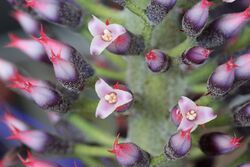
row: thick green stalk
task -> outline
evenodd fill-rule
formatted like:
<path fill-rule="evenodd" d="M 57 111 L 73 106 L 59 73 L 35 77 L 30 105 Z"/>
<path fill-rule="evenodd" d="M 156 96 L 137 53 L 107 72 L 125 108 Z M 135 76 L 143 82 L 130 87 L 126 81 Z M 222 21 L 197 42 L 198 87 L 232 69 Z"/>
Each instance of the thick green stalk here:
<path fill-rule="evenodd" d="M 79 156 L 79 155 L 84 156 L 88 156 L 105 157 L 114 157 L 114 155 L 112 155 L 109 151 L 108 153 L 108 149 L 111 149 L 107 147 L 94 146 L 90 146 L 81 144 L 78 144 L 74 146 L 74 153 Z"/>

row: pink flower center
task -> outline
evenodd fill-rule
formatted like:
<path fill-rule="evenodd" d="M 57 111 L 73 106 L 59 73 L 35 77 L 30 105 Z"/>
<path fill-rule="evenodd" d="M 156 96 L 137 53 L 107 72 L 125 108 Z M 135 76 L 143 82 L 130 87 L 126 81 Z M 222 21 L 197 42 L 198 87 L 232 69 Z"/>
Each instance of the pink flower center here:
<path fill-rule="evenodd" d="M 186 120 L 187 118 L 190 122 L 191 121 L 195 120 L 197 116 L 197 112 L 193 110 L 190 110 L 190 111 L 186 113 Z"/>
<path fill-rule="evenodd" d="M 103 41 L 108 42 L 112 41 L 113 37 L 112 38 L 112 33 L 107 29 L 106 29 L 103 31 L 103 35 L 101 36 Z"/>
<path fill-rule="evenodd" d="M 232 58 L 226 63 L 226 67 L 227 71 L 230 71 L 235 68 L 239 66 L 238 65 L 234 63 L 233 59 Z"/>
<path fill-rule="evenodd" d="M 118 100 L 117 94 L 115 92 L 111 92 L 111 93 L 105 95 L 104 99 L 106 99 L 104 100 L 110 104 L 115 104 Z"/>

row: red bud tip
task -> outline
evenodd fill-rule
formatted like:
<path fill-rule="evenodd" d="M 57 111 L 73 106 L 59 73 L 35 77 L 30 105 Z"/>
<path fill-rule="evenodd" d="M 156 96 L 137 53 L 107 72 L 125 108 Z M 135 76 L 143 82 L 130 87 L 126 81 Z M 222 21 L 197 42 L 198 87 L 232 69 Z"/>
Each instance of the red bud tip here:
<path fill-rule="evenodd" d="M 201 3 L 202 7 L 205 7 L 203 8 L 213 6 L 215 4 L 212 2 L 207 1 L 209 0 L 202 0 Z"/>
<path fill-rule="evenodd" d="M 182 137 L 184 137 L 182 138 L 187 137 L 187 139 L 190 139 L 190 136 L 192 128 L 189 129 L 185 131 L 180 131 L 181 138 Z"/>
<path fill-rule="evenodd" d="M 231 59 L 226 63 L 226 67 L 227 71 L 230 71 L 235 68 L 239 66 L 238 65 L 234 63 L 234 62 L 233 58 L 229 58 Z"/>
<path fill-rule="evenodd" d="M 112 87 L 115 89 L 119 89 L 119 82 L 115 82 L 117 83 Z"/>
<path fill-rule="evenodd" d="M 211 53 L 212 51 L 213 53 L 213 50 L 207 49 L 206 48 L 203 52 L 205 57 L 208 58 Z"/>
<path fill-rule="evenodd" d="M 244 12 L 243 10 L 243 14 L 246 18 L 250 18 L 250 7 L 248 7 Z"/>
<path fill-rule="evenodd" d="M 8 35 L 10 40 L 10 43 L 7 44 L 3 47 L 15 47 L 16 43 L 19 39 L 19 37 L 18 37 L 14 34 L 13 33 L 9 33 Z"/>
<path fill-rule="evenodd" d="M 231 144 L 237 147 L 239 147 L 241 143 L 241 140 L 244 138 L 242 137 L 233 137 L 231 140 Z"/>
<path fill-rule="evenodd" d="M 116 153 L 116 148 L 119 144 L 118 141 L 119 143 L 119 138 L 120 134 L 118 134 L 114 141 L 113 148 L 109 150 L 108 151 L 114 154 Z"/>
<path fill-rule="evenodd" d="M 35 1 L 33 0 L 25 0 L 26 4 L 25 5 L 26 8 L 31 7 L 32 9 L 35 5 Z"/>
<path fill-rule="evenodd" d="M 106 22 L 106 26 L 108 26 L 110 23 L 110 19 L 106 19 L 105 24 Z"/>
<path fill-rule="evenodd" d="M 151 50 L 146 56 L 146 58 L 148 61 L 151 60 L 155 60 L 156 58 L 156 57 L 155 53 Z"/>
<path fill-rule="evenodd" d="M 51 57 L 50 58 L 51 62 L 56 63 L 58 59 L 59 61 L 61 58 L 61 51 L 56 55 L 52 49 L 51 51 Z"/>

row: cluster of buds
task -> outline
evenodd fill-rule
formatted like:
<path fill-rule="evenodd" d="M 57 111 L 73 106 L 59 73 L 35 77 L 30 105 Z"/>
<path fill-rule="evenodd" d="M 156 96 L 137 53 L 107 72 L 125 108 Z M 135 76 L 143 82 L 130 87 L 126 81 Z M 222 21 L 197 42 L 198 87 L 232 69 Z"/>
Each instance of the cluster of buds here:
<path fill-rule="evenodd" d="M 170 65 L 170 59 L 166 54 L 159 50 L 151 50 L 147 55 L 146 53 L 145 59 L 146 57 L 146 62 L 149 69 L 153 72 L 164 72 L 168 70 Z"/>
<path fill-rule="evenodd" d="M 207 1 L 209 0 L 202 0 L 199 2 L 186 12 L 183 17 L 182 22 L 182 29 L 188 36 L 193 37 L 197 37 L 201 32 L 205 26 L 207 22 L 209 14 L 209 7 L 214 3 Z"/>
<path fill-rule="evenodd" d="M 208 58 L 211 52 L 211 50 L 198 46 L 195 46 L 191 48 L 186 51 L 182 54 L 182 62 L 187 65 L 199 65 L 204 63 Z"/>
<path fill-rule="evenodd" d="M 228 93 L 234 86 L 238 82 L 243 80 L 247 80 L 250 78 L 249 65 L 248 65 L 250 61 L 250 54 L 248 53 L 246 54 L 241 55 L 235 60 L 231 59 L 225 63 L 217 67 L 216 69 L 211 75 L 208 80 L 208 90 L 211 95 L 218 96 L 222 96 Z"/>
<path fill-rule="evenodd" d="M 137 36 L 126 30 L 123 26 L 116 24 L 110 24 L 108 19 L 105 24 L 100 20 L 94 16 L 93 15 L 93 19 L 89 22 L 88 27 L 89 30 L 92 36 L 94 37 L 91 43 L 90 50 L 90 54 L 93 55 L 99 55 L 106 49 L 113 53 L 123 55 L 136 55 L 142 53 L 145 47 L 144 40 L 139 36 Z"/>
<path fill-rule="evenodd" d="M 162 22 L 162 21 L 171 9 L 175 6 L 176 2 L 176 0 L 150 0 L 150 1 L 145 11 L 148 18 L 152 23 L 156 25 Z"/>
<path fill-rule="evenodd" d="M 14 65 L 9 62 L 6 61 L 1 59 L 0 62 L 2 70 L 1 69 L 0 75 L 0 79 L 6 83 L 10 88 L 14 88 L 20 90 L 22 94 L 31 99 L 41 108 L 47 111 L 61 112 L 64 113 L 68 111 L 69 105 L 69 100 L 62 95 L 56 88 L 53 84 L 47 81 L 36 80 L 31 78 L 26 77 L 20 74 Z"/>
<path fill-rule="evenodd" d="M 32 59 L 38 61 L 40 61 L 44 62 L 49 63 L 49 60 L 44 48 L 43 47 L 40 43 L 33 39 L 24 39 L 20 38 L 15 35 L 10 33 L 9 36 L 9 37 L 11 41 L 10 43 L 6 45 L 6 47 L 10 47 L 18 49 L 24 53 Z"/>
<path fill-rule="evenodd" d="M 114 153 L 118 162 L 118 163 L 124 167 L 149 167 L 150 163 L 150 155 L 145 151 L 135 144 L 133 143 L 118 143 L 119 141 L 119 134 L 115 139 L 112 150 L 109 150 L 109 152 Z"/>
<path fill-rule="evenodd" d="M 216 19 L 208 25 L 197 39 L 199 45 L 208 48 L 213 48 L 219 46 L 223 44 L 229 39 L 237 34 L 244 25 L 246 24 L 250 17 L 250 7 L 245 10 L 245 11 L 237 13 L 227 14 L 223 16 Z"/>
<path fill-rule="evenodd" d="M 178 132 L 172 135 L 167 143 L 164 148 L 164 152 L 167 158 L 171 160 L 175 160 L 183 157 L 190 151 L 192 142 L 190 133 L 195 130 L 198 126 L 199 125 L 203 125 L 208 122 L 216 118 L 217 116 L 213 111 L 213 109 L 209 107 L 201 106 L 197 106 L 192 100 L 184 96 L 179 99 L 178 104 L 170 111 L 171 117 L 172 122 L 178 127 Z"/>
<path fill-rule="evenodd" d="M 200 138 L 199 144 L 202 151 L 206 154 L 212 156 L 220 155 L 232 152 L 240 146 L 240 142 L 242 139 L 243 138 L 232 137 L 226 134 L 219 132 L 213 132 L 205 134 Z"/>
<path fill-rule="evenodd" d="M 35 13 L 40 17 L 45 20 L 49 22 L 65 26 L 75 28 L 81 26 L 83 19 L 83 12 L 80 6 L 73 0 L 25 0 L 26 4 L 26 6 L 32 8 Z"/>
<path fill-rule="evenodd" d="M 131 92 L 129 90 L 125 89 L 125 90 L 120 88 L 119 86 L 114 86 L 114 88 L 110 87 L 104 80 L 100 79 L 96 82 L 95 87 L 95 89 L 97 94 L 100 99 L 96 111 L 96 117 L 101 117 L 99 118 L 104 119 L 108 117 L 112 112 L 117 111 L 117 112 L 126 110 L 127 109 L 130 107 L 133 100 L 133 96 Z"/>
<path fill-rule="evenodd" d="M 85 80 L 92 76 L 94 73 L 94 71 L 90 65 L 84 60 L 82 56 L 76 49 L 69 45 L 59 41 L 49 38 L 45 33 L 42 27 L 40 32 L 41 36 L 40 38 L 35 38 L 35 40 L 39 42 L 44 48 L 52 64 L 53 64 L 55 75 L 57 79 L 64 87 L 73 92 L 78 93 L 84 88 L 85 84 Z"/>

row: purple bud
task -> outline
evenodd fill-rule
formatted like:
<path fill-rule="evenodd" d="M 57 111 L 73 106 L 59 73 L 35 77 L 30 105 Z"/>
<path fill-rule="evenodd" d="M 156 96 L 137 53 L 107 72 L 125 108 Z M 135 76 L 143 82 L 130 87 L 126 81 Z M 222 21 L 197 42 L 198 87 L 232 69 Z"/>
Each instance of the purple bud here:
<path fill-rule="evenodd" d="M 236 167 L 250 167 L 250 163 L 246 163 L 242 164 Z"/>
<path fill-rule="evenodd" d="M 182 28 L 183 30 L 187 35 L 191 37 L 195 37 L 201 33 L 207 22 L 209 14 L 209 7 L 213 5 L 213 3 L 208 1 L 209 0 L 201 0 L 201 1 L 188 10 L 183 17 L 182 22 Z"/>
<path fill-rule="evenodd" d="M 211 132 L 213 133 L 208 133 L 203 135 L 200 139 L 199 144 L 202 151 L 206 154 L 212 156 L 220 155 L 232 152 L 233 151 L 239 147 L 240 145 L 241 138 L 233 137 L 230 136 L 226 134 L 219 132 Z"/>
<path fill-rule="evenodd" d="M 223 16 L 218 18 L 208 25 L 197 39 L 199 45 L 208 48 L 213 48 L 219 46 L 223 44 L 229 39 L 234 36 L 238 34 L 242 27 L 246 24 L 250 17 L 250 7 L 245 10 L 245 11 L 237 13 L 227 14 Z"/>
<path fill-rule="evenodd" d="M 45 20 L 49 21 L 50 22 L 66 26 L 74 28 L 81 26 L 83 19 L 83 12 L 79 5 L 74 1 L 72 0 L 24 0 L 26 1 L 26 5 L 30 7 L 41 17 Z"/>
<path fill-rule="evenodd" d="M 183 53 L 182 58 L 182 62 L 186 64 L 187 65 L 192 65 L 190 64 L 198 65 L 203 64 L 208 58 L 211 52 L 211 50 L 206 49 L 202 47 L 196 46 L 189 49 L 189 50 Z"/>
<path fill-rule="evenodd" d="M 48 133 L 42 131 L 36 130 L 19 131 L 19 130 L 14 127 L 12 130 L 12 136 L 11 136 L 6 139 L 13 140 L 17 140 L 21 142 L 23 144 L 27 146 L 33 150 L 42 153 L 66 153 L 72 151 L 71 148 L 72 150 L 71 144 L 66 141 L 64 141 L 58 137 Z"/>
<path fill-rule="evenodd" d="M 170 114 L 171 120 L 177 127 L 179 126 L 181 122 L 183 117 L 177 104 L 176 106 L 175 106 L 170 110 Z"/>
<path fill-rule="evenodd" d="M 156 25 L 162 22 L 162 21 L 169 11 L 175 6 L 176 2 L 176 0 L 151 0 L 149 4 L 146 9 L 146 14 L 148 18 L 152 23 Z"/>
<path fill-rule="evenodd" d="M 168 142 L 165 146 L 164 149 L 165 156 L 170 160 L 175 160 L 181 158 L 182 158 L 190 151 L 192 144 L 192 140 L 190 134 L 190 130 L 186 131 L 181 131 L 176 133 L 171 136 Z"/>
<path fill-rule="evenodd" d="M 235 79 L 235 70 L 237 66 L 234 62 L 233 59 L 231 59 L 227 62 L 217 67 L 216 69 L 211 75 L 208 80 L 208 92 L 214 96 L 222 96 L 229 92 L 233 87 Z"/>
<path fill-rule="evenodd" d="M 135 35 L 128 31 L 127 32 L 117 37 L 118 38 L 107 47 L 107 50 L 113 53 L 121 55 L 138 55 L 142 53 L 144 51 L 145 47 L 144 41 L 142 37 L 138 36 Z"/>
<path fill-rule="evenodd" d="M 233 114 L 235 122 L 237 123 L 237 125 L 245 127 L 250 126 L 250 102 L 247 102 L 247 103 L 242 106 L 244 107 L 242 107 L 238 110 L 234 111 L 234 114 Z"/>
<path fill-rule="evenodd" d="M 166 54 L 159 50 L 151 50 L 145 57 L 148 68 L 153 72 L 163 72 L 167 71 L 170 65 L 170 59 Z"/>
<path fill-rule="evenodd" d="M 242 80 L 246 80 L 250 79 L 250 53 L 248 53 L 243 55 L 242 55 L 236 59 L 235 63 L 236 63 L 238 67 L 236 69 L 235 74 L 237 79 Z"/>
<path fill-rule="evenodd" d="M 108 151 L 114 154 L 115 154 L 117 161 L 124 167 L 149 167 L 150 163 L 150 155 L 146 152 L 140 148 L 140 147 L 133 143 L 118 143 L 119 137 L 119 135 L 118 135 L 114 142 L 112 150 L 110 150 Z"/>

